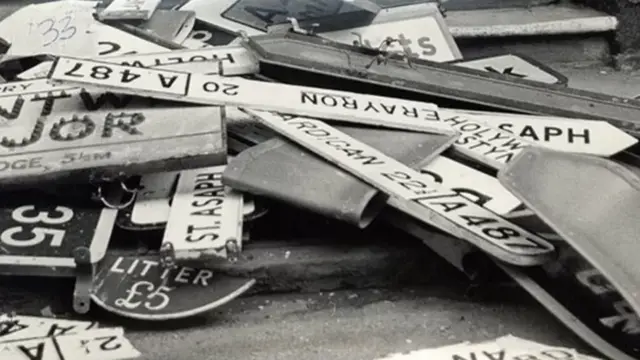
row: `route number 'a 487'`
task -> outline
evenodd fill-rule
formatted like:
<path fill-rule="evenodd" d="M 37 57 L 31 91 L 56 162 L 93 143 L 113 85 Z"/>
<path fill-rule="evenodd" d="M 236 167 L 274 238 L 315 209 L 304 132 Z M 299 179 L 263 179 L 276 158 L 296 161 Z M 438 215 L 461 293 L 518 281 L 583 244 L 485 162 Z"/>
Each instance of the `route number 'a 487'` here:
<path fill-rule="evenodd" d="M 62 206 L 57 206 L 51 211 L 41 211 L 32 205 L 25 205 L 17 208 L 12 211 L 11 216 L 14 221 L 22 225 L 15 226 L 5 229 L 0 235 L 0 243 L 14 247 L 27 247 L 36 246 L 49 239 L 50 241 L 49 246 L 54 247 L 61 247 L 66 231 L 57 227 L 70 221 L 74 217 L 74 213 L 72 209 Z"/>

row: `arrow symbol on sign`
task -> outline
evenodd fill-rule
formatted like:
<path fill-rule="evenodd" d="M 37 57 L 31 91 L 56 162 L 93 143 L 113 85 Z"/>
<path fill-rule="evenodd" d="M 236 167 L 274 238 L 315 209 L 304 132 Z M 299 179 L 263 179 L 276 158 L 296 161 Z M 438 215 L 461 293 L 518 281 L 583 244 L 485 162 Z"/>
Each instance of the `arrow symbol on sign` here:
<path fill-rule="evenodd" d="M 514 68 L 512 67 L 508 67 L 506 68 L 501 72 L 490 66 L 486 67 L 485 68 L 486 71 L 501 74 L 513 76 L 521 78 L 523 78 L 527 77 L 527 75 L 515 73 L 513 72 Z"/>

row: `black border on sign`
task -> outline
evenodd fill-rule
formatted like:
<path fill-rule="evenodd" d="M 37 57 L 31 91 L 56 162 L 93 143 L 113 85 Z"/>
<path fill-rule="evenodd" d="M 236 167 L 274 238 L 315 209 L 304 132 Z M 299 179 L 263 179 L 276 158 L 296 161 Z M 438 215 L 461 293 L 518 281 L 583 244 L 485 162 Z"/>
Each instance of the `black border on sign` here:
<path fill-rule="evenodd" d="M 556 78 L 558 82 L 548 85 L 555 85 L 568 86 L 568 78 L 563 74 L 553 69 L 547 65 L 536 59 L 528 55 L 523 54 L 518 52 L 510 52 L 506 53 L 500 53 L 494 54 L 487 56 L 480 56 L 465 58 L 459 60 L 455 60 L 444 63 L 455 65 L 461 63 L 482 60 L 494 57 L 511 55 L 516 56 L 530 63 L 536 67 Z M 529 81 L 535 81 L 534 79 Z"/>
<path fill-rule="evenodd" d="M 0 258 L 0 274 L 5 273 L 16 275 L 59 277 L 75 277 L 74 271 L 76 266 L 74 257 L 48 257 L 26 256 L 14 256 L 2 255 Z M 115 223 L 117 209 L 102 208 L 89 248 L 91 255 L 91 263 L 95 264 L 101 261 L 106 254 Z M 16 267 L 25 269 L 25 271 L 15 271 Z"/>

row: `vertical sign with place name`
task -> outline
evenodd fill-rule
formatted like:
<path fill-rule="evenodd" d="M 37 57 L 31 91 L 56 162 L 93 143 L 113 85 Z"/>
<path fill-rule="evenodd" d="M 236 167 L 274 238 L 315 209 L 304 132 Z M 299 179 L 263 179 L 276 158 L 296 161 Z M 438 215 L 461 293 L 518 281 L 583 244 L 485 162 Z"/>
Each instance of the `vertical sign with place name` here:
<path fill-rule="evenodd" d="M 171 207 L 163 239 L 163 244 L 170 244 L 176 261 L 199 259 L 224 259 L 237 257 L 242 245 L 243 202 L 241 194 L 223 185 L 222 176 L 225 166 L 211 167 L 181 171 L 179 176 L 177 188 L 171 203 Z"/>

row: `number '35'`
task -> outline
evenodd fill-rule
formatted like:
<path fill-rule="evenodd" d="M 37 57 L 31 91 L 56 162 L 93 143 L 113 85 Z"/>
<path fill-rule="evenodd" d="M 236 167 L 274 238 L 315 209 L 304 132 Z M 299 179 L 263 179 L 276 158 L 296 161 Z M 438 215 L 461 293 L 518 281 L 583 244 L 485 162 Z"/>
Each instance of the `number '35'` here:
<path fill-rule="evenodd" d="M 72 15 L 67 15 L 58 20 L 54 18 L 47 18 L 35 24 L 38 31 L 42 36 L 44 41 L 42 45 L 44 48 L 59 40 L 67 40 L 73 37 L 77 32 L 76 27 L 71 24 L 73 17 Z"/>

